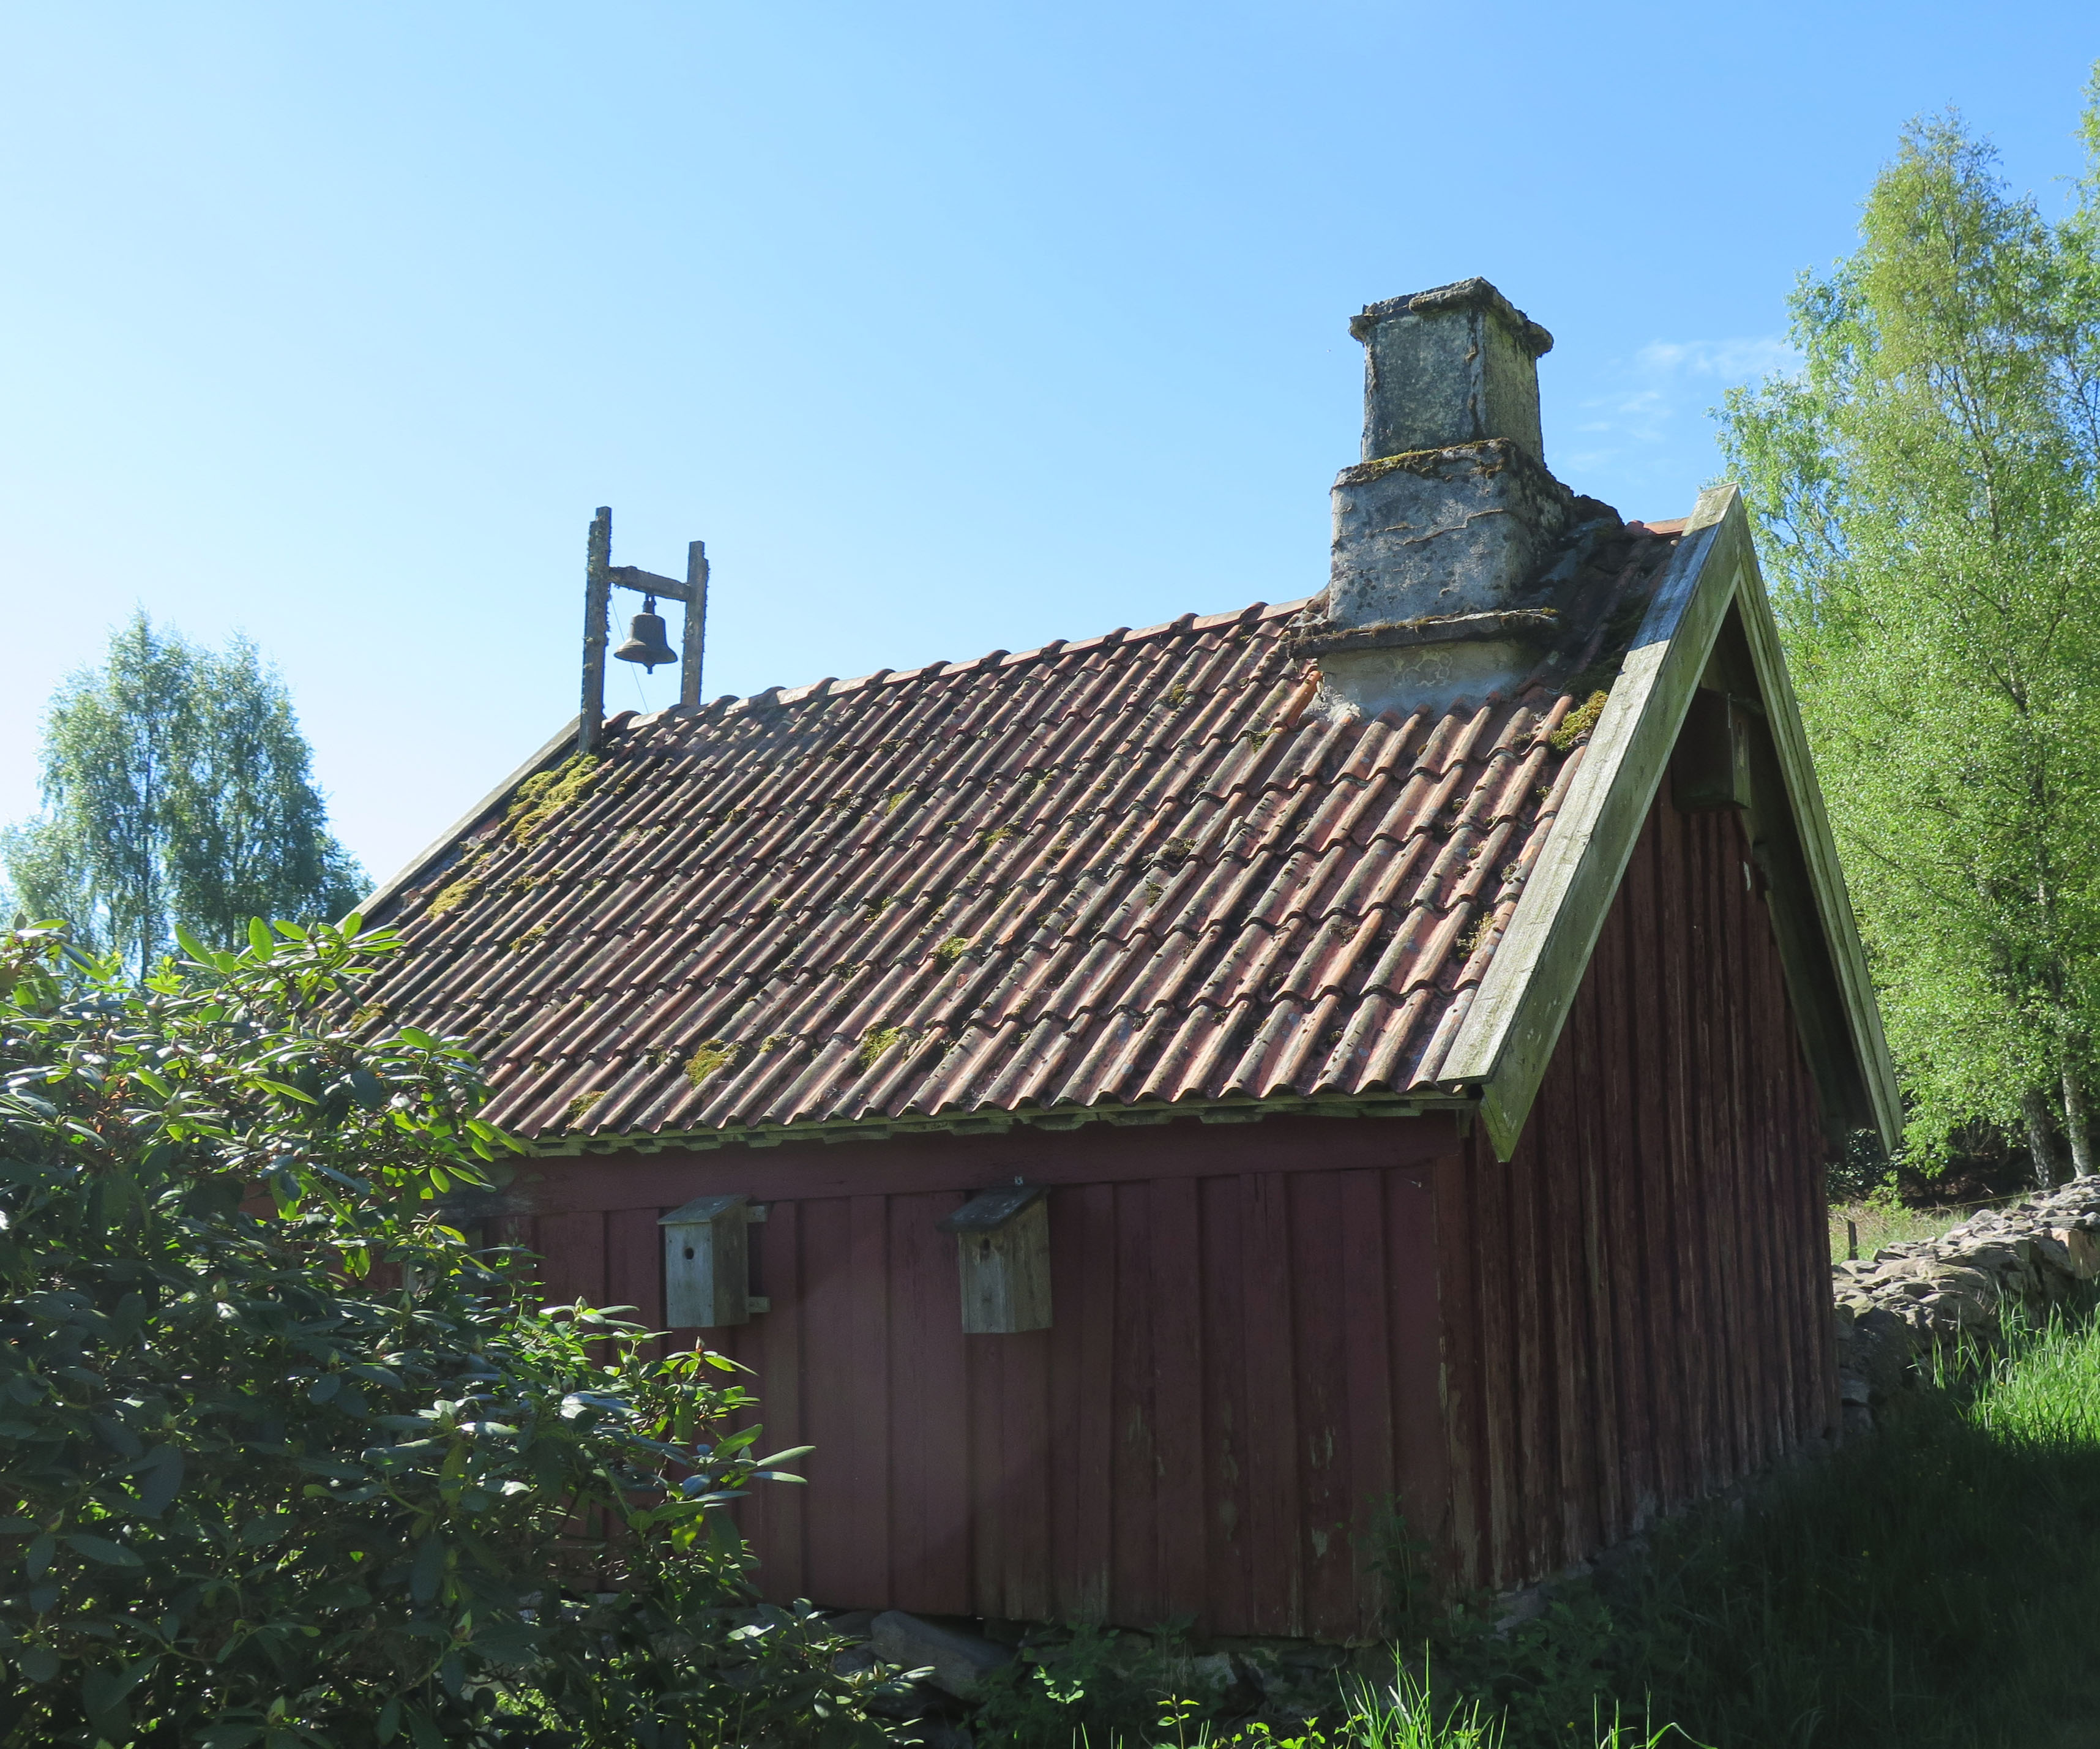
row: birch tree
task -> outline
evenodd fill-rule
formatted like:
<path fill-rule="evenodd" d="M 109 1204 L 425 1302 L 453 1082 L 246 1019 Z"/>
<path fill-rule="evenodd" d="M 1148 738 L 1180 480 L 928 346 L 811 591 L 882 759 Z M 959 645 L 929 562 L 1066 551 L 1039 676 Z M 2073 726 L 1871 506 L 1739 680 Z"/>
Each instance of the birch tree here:
<path fill-rule="evenodd" d="M 168 952 L 177 924 L 216 947 L 238 943 L 252 918 L 307 922 L 342 916 L 361 895 L 363 874 L 328 830 L 324 801 L 311 778 L 311 755 L 282 683 L 243 638 L 218 651 L 157 630 L 142 612 L 112 636 L 104 666 L 70 677 L 51 704 L 42 757 L 42 816 L 0 838 L 16 903 L 34 917 L 65 919 L 85 943 L 119 952 L 142 977 Z"/>
<path fill-rule="evenodd" d="M 1908 1143 L 1926 1163 L 1941 1158 L 1952 1131 L 1980 1117 L 2025 1135 L 2040 1183 L 2060 1175 L 2062 1132 L 2077 1173 L 2092 1171 L 2088 1115 L 2100 990 L 2100 76 L 2082 124 L 2090 167 L 2069 215 L 2055 223 L 2005 185 L 1992 151 L 1951 115 L 1912 123 L 1865 202 L 1860 249 L 1825 275 L 1804 275 L 1791 302 L 1800 373 L 1731 393 L 1723 415 L 1723 445 L 1746 492 L 1909 1102 Z"/>

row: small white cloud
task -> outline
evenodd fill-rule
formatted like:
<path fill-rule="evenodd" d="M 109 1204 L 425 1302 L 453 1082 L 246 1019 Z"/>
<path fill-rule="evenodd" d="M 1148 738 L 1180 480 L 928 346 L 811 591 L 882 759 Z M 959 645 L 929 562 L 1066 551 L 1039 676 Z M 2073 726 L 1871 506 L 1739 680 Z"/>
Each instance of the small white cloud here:
<path fill-rule="evenodd" d="M 1683 413 L 1701 417 L 1727 386 L 1798 368 L 1799 355 L 1783 339 L 1770 335 L 1711 340 L 1651 341 L 1628 359 L 1616 360 L 1608 373 L 1618 378 L 1606 393 L 1589 397 L 1581 404 L 1584 417 L 1574 428 L 1590 440 L 1586 453 L 1569 459 L 1594 466 L 1605 465 L 1628 446 L 1648 447 L 1683 439 Z"/>
<path fill-rule="evenodd" d="M 1633 515 L 1670 517 L 1688 509 L 1701 481 L 1713 475 L 1720 459 L 1709 413 L 1735 385 L 1799 369 L 1800 358 L 1780 337 L 1751 335 L 1715 339 L 1654 339 L 1594 369 L 1586 383 L 1549 411 L 1553 466 L 1560 476 Z"/>
<path fill-rule="evenodd" d="M 1799 367 L 1799 355 L 1787 342 L 1776 337 L 1763 336 L 1712 341 L 1672 342 L 1655 340 L 1642 348 L 1635 359 L 1637 368 L 1660 375 L 1685 374 L 1718 378 L 1732 384 L 1753 378 L 1791 371 Z"/>

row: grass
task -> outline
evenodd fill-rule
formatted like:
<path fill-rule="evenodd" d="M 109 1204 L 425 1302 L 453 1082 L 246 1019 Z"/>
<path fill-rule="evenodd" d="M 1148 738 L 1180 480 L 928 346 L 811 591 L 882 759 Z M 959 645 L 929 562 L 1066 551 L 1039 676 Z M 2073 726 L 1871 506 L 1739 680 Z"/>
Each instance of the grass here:
<path fill-rule="evenodd" d="M 1859 1258 L 1869 1261 L 1878 1249 L 1889 1245 L 1936 1238 L 1988 1204 L 1981 1203 L 1912 1208 L 1888 1195 L 1830 1206 L 1828 1212 L 1830 1253 L 1833 1262 L 1847 1259 L 1849 1220 L 1857 1228 Z M 2027 1192 L 1991 1200 L 2010 1204 Z"/>
<path fill-rule="evenodd" d="M 2061 1321 L 2012 1336 L 1996 1357 L 1970 1356 L 1966 1369 L 1906 1402 L 1873 1435 L 1769 1482 L 1746 1504 L 1714 1505 L 1654 1531 L 1647 1555 L 1612 1575 L 1563 1587 L 1542 1618 L 1499 1635 L 1482 1612 L 1438 1619 L 1416 1646 L 1414 1667 L 1435 1674 L 1436 1702 L 1405 1665 L 1389 1680 L 1358 1681 L 1330 1720 L 1299 1730 L 1199 1725 L 1190 1703 L 1161 1703 L 1157 1726 L 1094 1734 L 1122 1749 L 2100 1749 L 2100 1327 Z M 1070 1713 L 1025 1735 L 978 1733 L 980 1749 L 1085 1744 Z"/>
<path fill-rule="evenodd" d="M 1357 1682 L 1335 1721 L 1277 1731 L 1261 1723 L 1219 1731 L 1187 1722 L 1188 1703 L 1163 1702 L 1156 1731 L 1145 1738 L 1114 1738 L 1111 1749 L 1511 1749 L 1505 1722 L 1478 1702 L 1448 1706 L 1436 1703 L 1426 1681 L 1399 1664 L 1389 1682 Z M 1701 1749 L 1673 1725 L 1643 1734 L 1617 1715 L 1607 1720 L 1598 1711 L 1579 1749 Z M 1073 1735 L 1074 1749 L 1089 1749 L 1088 1734 L 1082 1729 Z"/>
<path fill-rule="evenodd" d="M 2061 1323 L 2015 1338 L 2008 1352 L 1949 1389 L 1921 1393 L 1873 1436 L 1776 1483 L 1749 1511 L 1710 1513 L 1657 1536 L 1651 1560 L 1605 1601 L 1621 1637 L 1612 1657 L 1620 1693 L 1645 1691 L 1652 1716 L 1671 1716 L 1715 1749 L 1984 1748 L 2100 1745 L 2093 1681 L 2100 1667 L 2100 1332 Z"/>

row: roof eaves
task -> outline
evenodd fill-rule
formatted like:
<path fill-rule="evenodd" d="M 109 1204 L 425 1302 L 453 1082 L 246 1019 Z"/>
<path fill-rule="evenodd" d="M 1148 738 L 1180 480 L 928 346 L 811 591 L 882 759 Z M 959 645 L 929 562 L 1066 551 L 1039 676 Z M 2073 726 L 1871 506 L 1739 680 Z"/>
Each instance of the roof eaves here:
<path fill-rule="evenodd" d="M 534 1158 L 621 1153 L 651 1154 L 672 1150 L 707 1151 L 732 1144 L 764 1148 L 804 1140 L 836 1142 L 886 1140 L 899 1135 L 933 1133 L 992 1134 L 1023 1127 L 1061 1133 L 1095 1123 L 1121 1127 L 1151 1126 L 1191 1117 L 1205 1123 L 1248 1123 L 1274 1117 L 1309 1115 L 1336 1118 L 1418 1116 L 1436 1111 L 1469 1114 L 1480 1102 L 1471 1093 L 1424 1088 L 1394 1094 L 1346 1098 L 1273 1096 L 1260 1099 L 1053 1106 L 1039 1109 L 950 1111 L 939 1115 L 769 1123 L 623 1133 L 573 1133 L 527 1142 L 527 1152 Z"/>

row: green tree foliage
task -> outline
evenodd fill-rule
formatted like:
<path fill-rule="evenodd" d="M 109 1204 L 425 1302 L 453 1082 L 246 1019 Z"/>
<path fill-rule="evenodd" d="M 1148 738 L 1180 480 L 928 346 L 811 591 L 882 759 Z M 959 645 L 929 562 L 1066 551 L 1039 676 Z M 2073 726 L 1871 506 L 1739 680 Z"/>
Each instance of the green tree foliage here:
<path fill-rule="evenodd" d="M 1914 122 L 1870 192 L 1858 251 L 1824 276 L 1804 276 L 1791 303 L 1802 371 L 1728 396 L 1723 436 L 1735 474 L 1745 483 L 1789 656 L 1912 1106 L 1908 1141 L 1921 1159 L 1937 1158 L 1954 1129 L 1979 1119 L 2026 1129 L 2040 1177 L 2054 1179 L 2061 1124 L 2080 1173 L 2090 1169 L 2085 1092 L 2093 1071 L 2100 959 L 2100 79 L 2084 124 L 2093 166 L 2069 217 L 2054 223 L 2003 184 L 1993 153 L 1951 117 Z"/>
<path fill-rule="evenodd" d="M 364 876 L 327 830 L 324 802 L 310 778 L 310 755 L 283 686 L 245 639 L 219 652 L 156 631 L 142 612 L 112 637 L 106 667 L 69 678 L 51 705 L 42 760 L 45 817 L 7 833 L 0 844 L 19 902 L 36 916 L 66 918 L 84 940 L 121 950 L 142 976 L 165 953 L 177 923 L 218 945 L 236 944 L 249 918 L 262 915 L 309 921 L 342 916 L 362 894 Z"/>
<path fill-rule="evenodd" d="M 390 939 L 342 926 L 257 925 L 239 956 L 201 948 L 139 982 L 109 956 L 69 972 L 55 931 L 0 936 L 0 1741 L 10 1747 L 146 1744 L 233 1749 L 845 1743 L 880 1738 L 863 1711 L 873 1677 L 839 1678 L 815 1619 L 756 1604 L 745 1579 L 751 1559 L 720 1508 L 753 1482 L 783 1478 L 728 1428 L 750 1405 L 717 1355 L 652 1357 L 645 1332 L 583 1306 L 536 1309 L 523 1261 L 469 1244 L 466 1208 L 499 1196 L 502 1137 L 474 1115 L 485 1093 L 464 1053 L 410 1028 L 377 1040 L 351 1028 L 355 982 Z"/>

